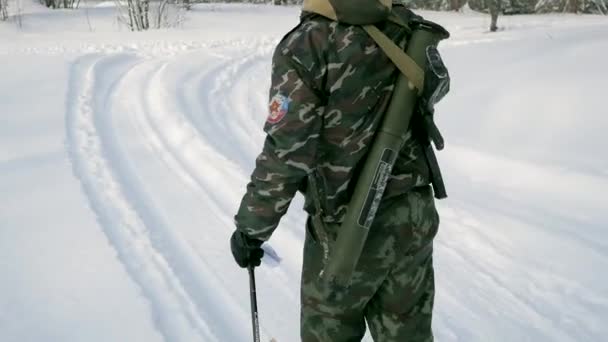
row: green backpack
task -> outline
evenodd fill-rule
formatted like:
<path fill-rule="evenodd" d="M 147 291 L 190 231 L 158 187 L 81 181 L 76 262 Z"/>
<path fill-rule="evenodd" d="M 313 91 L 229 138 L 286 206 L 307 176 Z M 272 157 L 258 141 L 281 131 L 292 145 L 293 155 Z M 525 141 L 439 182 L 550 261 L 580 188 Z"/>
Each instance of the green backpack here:
<path fill-rule="evenodd" d="M 305 12 L 315 13 L 330 19 L 343 23 L 353 25 L 360 25 L 371 36 L 397 67 L 410 81 L 418 91 L 419 95 L 423 90 L 424 82 L 424 70 L 405 53 L 402 48 L 398 46 L 379 30 L 374 24 L 388 20 L 408 29 L 411 30 L 410 26 L 399 17 L 392 12 L 392 0 L 304 0 L 302 10 Z M 440 26 L 431 22 L 424 20 L 417 25 L 433 25 L 432 29 L 440 33 L 441 39 L 449 38 L 449 33 Z"/>
<path fill-rule="evenodd" d="M 416 112 L 424 112 L 423 118 L 427 126 L 427 132 L 439 150 L 443 147 L 443 140 L 432 119 L 433 107 L 449 90 L 449 76 L 436 48 L 440 40 L 449 37 L 449 33 L 442 27 L 434 23 L 418 18 L 405 22 L 392 12 L 392 2 L 388 0 L 304 0 L 303 11 L 314 13 L 349 25 L 360 25 L 376 42 L 401 72 L 395 84 L 394 92 L 379 129 L 374 138 L 360 173 L 355 181 L 356 185 L 343 221 L 338 229 L 339 233 L 330 253 L 328 242 L 323 245 L 325 258 L 323 269 L 320 275 L 329 285 L 341 287 L 349 286 L 355 269 L 399 152 L 408 138 L 407 133 L 412 116 Z M 389 20 L 411 30 L 411 34 L 405 51 L 396 44 L 373 24 Z M 430 144 L 424 148 L 431 172 L 434 191 L 437 198 L 447 198 L 440 171 Z M 312 217 L 314 229 L 325 231 L 321 217 L 317 214 Z M 321 212 L 319 203 L 317 213 Z"/>
<path fill-rule="evenodd" d="M 319 14 L 331 19 L 344 23 L 354 25 L 364 25 L 377 23 L 382 21 L 388 19 L 391 12 L 392 4 L 392 0 L 304 0 L 302 10 Z"/>

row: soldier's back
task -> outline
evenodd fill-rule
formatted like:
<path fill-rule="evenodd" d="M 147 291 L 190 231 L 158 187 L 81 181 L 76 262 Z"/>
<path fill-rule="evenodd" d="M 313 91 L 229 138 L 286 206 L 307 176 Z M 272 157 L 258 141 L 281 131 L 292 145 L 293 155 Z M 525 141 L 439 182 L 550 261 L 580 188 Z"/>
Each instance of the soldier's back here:
<path fill-rule="evenodd" d="M 341 222 L 346 210 L 356 175 L 389 103 L 398 71 L 391 61 L 362 27 L 339 23 L 315 14 L 304 13 L 300 24 L 283 38 L 275 53 L 291 57 L 300 68 L 299 73 L 302 80 L 317 93 L 324 105 L 317 113 L 301 112 L 302 120 L 312 119 L 314 115 L 321 115 L 323 122 L 316 154 L 317 166 L 311 176 L 315 178 L 324 215 L 323 220 L 327 222 Z M 429 184 L 429 173 L 420 142 L 412 137 L 401 151 L 386 190 L 385 198 L 403 194 L 418 186 Z M 401 46 L 406 46 L 409 31 L 400 26 L 388 21 L 377 25 L 388 37 Z M 415 14 L 399 6 L 393 10 L 405 20 Z M 316 208 L 308 192 L 305 210 L 312 214 Z"/>

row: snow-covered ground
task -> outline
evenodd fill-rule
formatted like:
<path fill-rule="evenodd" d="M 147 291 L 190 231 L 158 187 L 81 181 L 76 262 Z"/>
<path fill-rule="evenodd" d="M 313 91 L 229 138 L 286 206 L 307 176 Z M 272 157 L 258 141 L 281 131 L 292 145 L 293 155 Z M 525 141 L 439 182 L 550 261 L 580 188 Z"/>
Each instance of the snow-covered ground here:
<path fill-rule="evenodd" d="M 261 128 L 265 119 L 270 58 L 274 45 L 298 20 L 298 9 L 266 6 L 197 5 L 180 28 L 132 34 L 117 24 L 113 7 L 90 5 L 86 11 L 50 11 L 32 3 L 25 3 L 21 29 L 14 22 L 0 23 L 0 341 L 217 341 L 250 341 L 248 274 L 234 265 L 228 246 L 233 217 L 264 137 Z M 442 222 L 436 245 L 437 292 L 434 329 L 438 341 L 605 341 L 608 337 L 608 161 L 604 137 L 608 129 L 607 88 L 608 22 L 605 17 L 552 15 L 499 18 L 504 31 L 488 34 L 489 19 L 484 15 L 423 12 L 424 16 L 446 25 L 453 37 L 440 48 L 453 77 L 452 92 L 438 108 L 438 120 L 449 146 L 439 154 L 451 198 L 439 203 Z M 299 279 L 304 218 L 298 198 L 270 243 L 281 261 L 269 258 L 256 272 L 263 340 L 298 341 Z"/>

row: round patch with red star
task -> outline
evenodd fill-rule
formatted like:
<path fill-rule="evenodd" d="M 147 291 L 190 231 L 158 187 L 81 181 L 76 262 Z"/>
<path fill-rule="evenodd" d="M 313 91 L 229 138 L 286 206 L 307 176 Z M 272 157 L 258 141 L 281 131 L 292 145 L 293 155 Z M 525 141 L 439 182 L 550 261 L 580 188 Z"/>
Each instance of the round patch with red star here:
<path fill-rule="evenodd" d="M 270 99 L 269 110 L 269 115 L 266 121 L 271 124 L 275 124 L 281 121 L 284 117 L 288 111 L 290 99 L 282 94 L 278 93 Z"/>

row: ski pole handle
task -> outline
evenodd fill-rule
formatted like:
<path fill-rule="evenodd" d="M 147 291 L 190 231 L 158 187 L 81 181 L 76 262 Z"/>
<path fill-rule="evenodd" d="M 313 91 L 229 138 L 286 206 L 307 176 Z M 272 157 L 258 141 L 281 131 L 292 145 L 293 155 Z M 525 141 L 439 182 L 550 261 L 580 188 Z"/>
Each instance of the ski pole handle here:
<path fill-rule="evenodd" d="M 260 333 L 258 315 L 257 303 L 256 290 L 254 270 L 254 267 L 250 265 L 248 269 L 250 284 L 250 291 L 251 311 L 252 317 L 253 339 L 254 342 L 260 342 Z"/>

